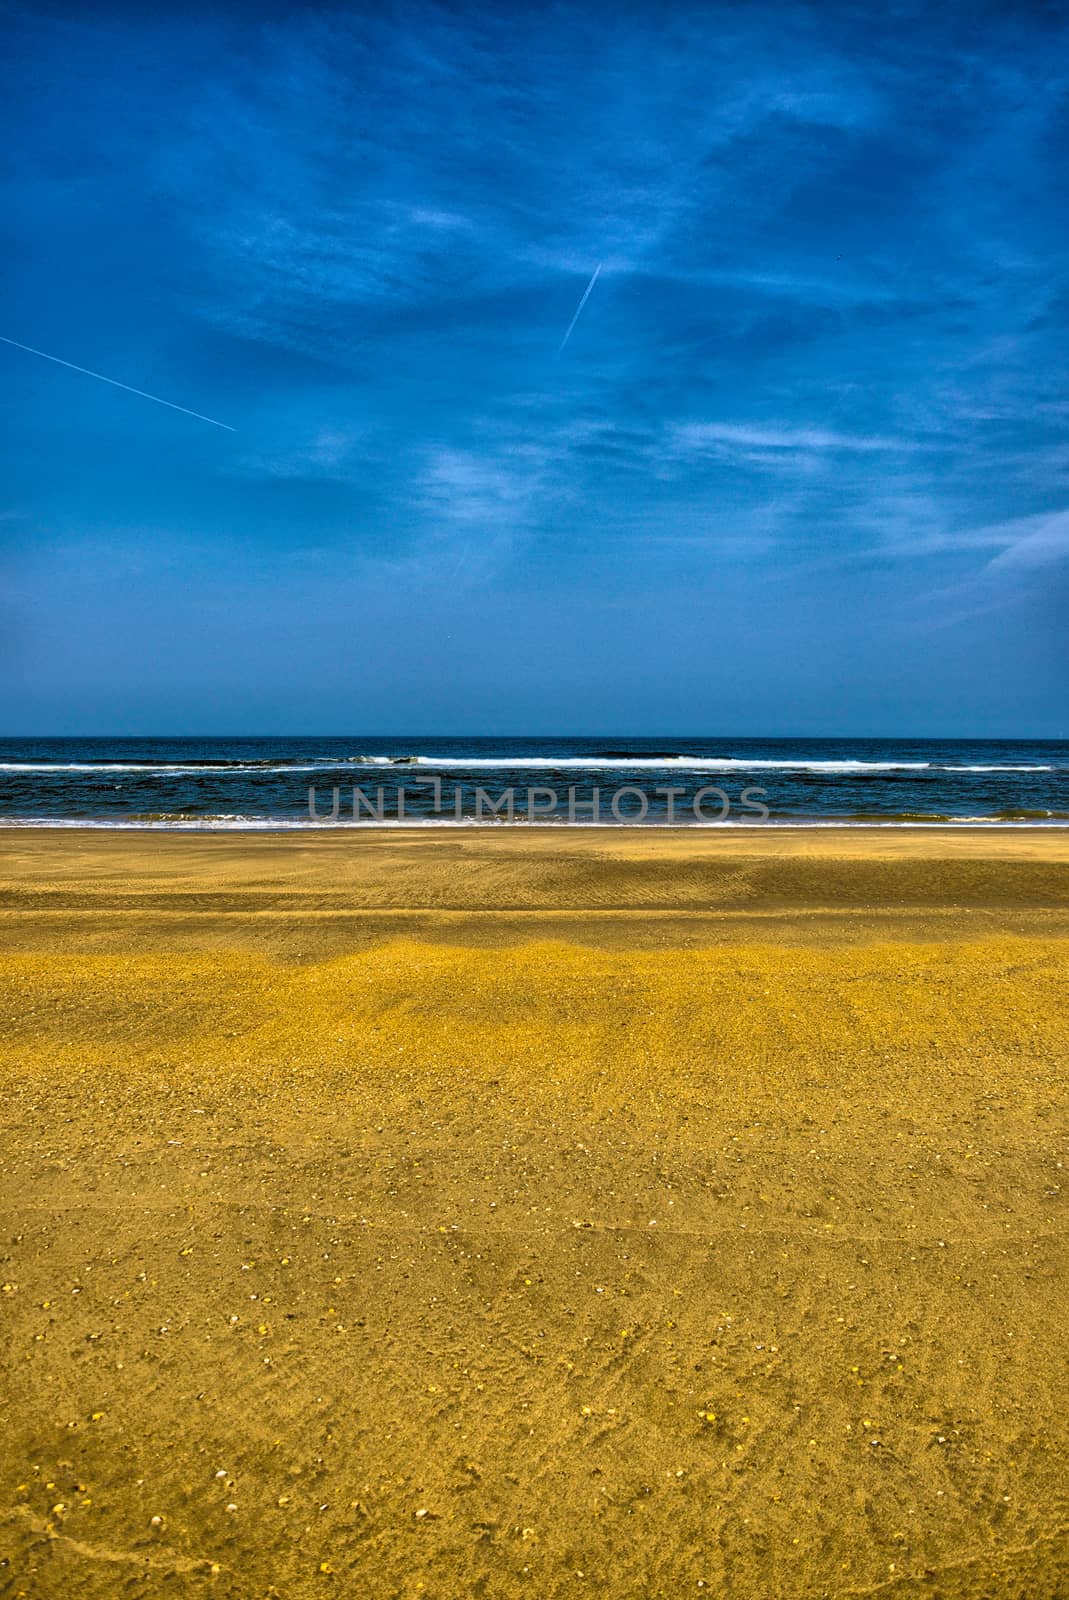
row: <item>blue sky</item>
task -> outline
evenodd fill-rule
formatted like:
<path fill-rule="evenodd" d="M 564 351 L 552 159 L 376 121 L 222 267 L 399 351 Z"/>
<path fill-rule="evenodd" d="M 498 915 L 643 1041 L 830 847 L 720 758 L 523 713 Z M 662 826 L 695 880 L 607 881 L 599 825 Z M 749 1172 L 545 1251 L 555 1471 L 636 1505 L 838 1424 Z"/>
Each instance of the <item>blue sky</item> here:
<path fill-rule="evenodd" d="M 0 730 L 8 732 L 550 732 L 1069 734 L 1069 54 L 1065 12 L 1037 7 L 679 6 L 276 8 L 4 6 L 1 334 L 228 424 L 230 432 L 0 344 Z M 563 351 L 564 334 L 596 267 L 601 273 Z"/>

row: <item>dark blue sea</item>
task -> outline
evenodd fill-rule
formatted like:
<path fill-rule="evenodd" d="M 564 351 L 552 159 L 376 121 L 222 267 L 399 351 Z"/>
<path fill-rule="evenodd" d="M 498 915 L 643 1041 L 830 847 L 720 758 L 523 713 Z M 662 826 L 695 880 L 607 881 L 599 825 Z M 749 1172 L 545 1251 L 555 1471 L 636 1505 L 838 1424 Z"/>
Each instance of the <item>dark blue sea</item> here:
<path fill-rule="evenodd" d="M 429 737 L 345 737 L 0 739 L 0 819 L 7 823 L 172 828 L 342 827 L 380 822 L 427 825 L 578 824 L 758 826 L 765 822 L 920 826 L 951 822 L 997 826 L 1069 823 L 1069 742 L 876 739 Z"/>

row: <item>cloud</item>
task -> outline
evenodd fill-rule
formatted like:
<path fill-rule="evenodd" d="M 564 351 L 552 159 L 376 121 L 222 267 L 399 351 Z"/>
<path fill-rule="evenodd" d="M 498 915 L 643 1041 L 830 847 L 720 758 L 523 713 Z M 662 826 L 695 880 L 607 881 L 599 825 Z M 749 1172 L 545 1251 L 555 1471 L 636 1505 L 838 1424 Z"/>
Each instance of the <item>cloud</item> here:
<path fill-rule="evenodd" d="M 1069 558 L 1069 510 L 1060 510 L 962 530 L 924 530 L 911 536 L 901 534 L 882 545 L 883 554 L 906 557 L 968 555 L 976 552 L 995 552 L 981 569 L 981 573 L 1027 573 Z"/>
<path fill-rule="evenodd" d="M 784 452 L 799 453 L 845 451 L 869 452 L 880 451 L 906 451 L 927 448 L 922 442 L 902 438 L 854 435 L 815 427 L 761 426 L 738 424 L 688 422 L 674 425 L 670 436 L 680 450 L 696 452 L 711 451 Z"/>
<path fill-rule="evenodd" d="M 1002 542 L 1002 547 L 985 568 L 983 576 L 992 579 L 1007 577 L 1026 577 L 1043 569 L 1069 561 L 1069 509 L 1017 520 L 999 527 L 980 531 L 994 542 Z"/>
<path fill-rule="evenodd" d="M 366 470 L 367 463 L 365 449 L 371 431 L 367 425 L 346 423 L 334 425 L 325 424 L 315 429 L 308 438 L 298 441 L 279 440 L 275 447 L 248 453 L 242 459 L 242 470 L 254 475 L 263 474 L 273 478 L 306 480 L 316 478 L 339 481 L 351 479 L 359 470 Z"/>
<path fill-rule="evenodd" d="M 996 552 L 961 580 L 929 588 L 917 598 L 926 631 L 940 630 L 1038 599 L 1059 569 L 1069 570 L 1069 510 L 1059 510 L 983 527 L 930 537 L 901 552 L 913 555 L 967 557 L 980 552 Z"/>
<path fill-rule="evenodd" d="M 428 462 L 423 481 L 424 504 L 432 516 L 464 527 L 488 530 L 491 526 L 522 519 L 536 487 L 537 471 L 528 464 L 487 459 L 484 455 L 450 449 L 436 450 Z"/>

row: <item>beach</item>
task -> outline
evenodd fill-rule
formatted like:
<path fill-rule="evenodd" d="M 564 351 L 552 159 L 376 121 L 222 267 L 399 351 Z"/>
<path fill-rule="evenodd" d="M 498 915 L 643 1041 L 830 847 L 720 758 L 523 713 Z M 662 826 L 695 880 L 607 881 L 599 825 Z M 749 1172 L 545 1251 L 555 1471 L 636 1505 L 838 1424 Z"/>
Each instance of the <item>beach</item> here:
<path fill-rule="evenodd" d="M 1069 1017 L 1069 832 L 1042 828 L 571 829 L 507 827 L 196 834 L 0 829 L 1 1303 L 7 1353 L 0 1439 L 0 1593 L 74 1600 L 128 1597 L 613 1597 L 1052 1597 L 1069 1592 L 1066 1156 Z"/>

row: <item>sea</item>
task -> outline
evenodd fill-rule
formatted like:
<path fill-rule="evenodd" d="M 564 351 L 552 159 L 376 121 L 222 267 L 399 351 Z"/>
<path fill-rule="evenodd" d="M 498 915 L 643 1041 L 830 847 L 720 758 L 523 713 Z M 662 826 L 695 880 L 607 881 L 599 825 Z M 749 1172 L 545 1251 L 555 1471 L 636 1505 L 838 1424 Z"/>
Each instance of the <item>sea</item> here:
<path fill-rule="evenodd" d="M 7 825 L 191 830 L 328 829 L 380 826 L 577 825 L 739 827 L 790 825 L 921 827 L 952 824 L 998 828 L 1069 825 L 1069 741 L 679 737 L 224 737 L 0 739 L 0 821 Z"/>

